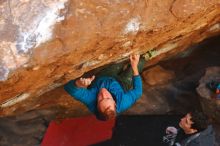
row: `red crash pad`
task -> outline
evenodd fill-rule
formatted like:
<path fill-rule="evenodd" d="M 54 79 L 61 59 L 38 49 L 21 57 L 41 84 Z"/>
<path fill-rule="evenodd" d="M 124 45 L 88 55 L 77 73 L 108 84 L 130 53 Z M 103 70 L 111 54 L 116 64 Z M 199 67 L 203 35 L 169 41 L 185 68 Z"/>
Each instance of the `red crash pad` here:
<path fill-rule="evenodd" d="M 95 118 L 95 116 L 88 116 L 84 117 L 67 119 L 64 119 L 62 122 L 58 123 L 54 121 L 50 123 L 43 140 L 41 146 L 84 146 L 99 143 L 106 140 L 110 139 L 112 135 L 112 130 L 114 126 L 115 122 L 115 120 L 105 121 L 100 121 Z"/>

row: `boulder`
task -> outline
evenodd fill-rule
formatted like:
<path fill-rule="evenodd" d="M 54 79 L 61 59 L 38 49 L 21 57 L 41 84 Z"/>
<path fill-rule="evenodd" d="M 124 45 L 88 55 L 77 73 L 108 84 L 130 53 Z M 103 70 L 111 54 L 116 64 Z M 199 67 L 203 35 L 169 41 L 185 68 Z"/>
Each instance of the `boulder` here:
<path fill-rule="evenodd" d="M 152 50 L 156 53 L 150 59 L 148 64 L 154 64 L 178 52 L 181 52 L 189 46 L 199 42 L 207 38 L 220 33 L 220 4 L 219 0 L 196 0 L 192 1 L 186 0 L 131 0 L 127 1 L 109 0 L 97 0 L 95 1 L 81 0 L 5 0 L 0 2 L 0 11 L 1 15 L 0 22 L 0 108 L 3 110 L 22 101 L 27 101 L 26 103 L 31 105 L 29 101 L 34 101 L 41 95 L 56 88 L 61 86 L 71 79 L 77 78 L 86 72 L 107 64 L 125 59 L 132 53 L 137 52 L 141 54 Z"/>
<path fill-rule="evenodd" d="M 216 98 L 216 96 L 215 92 L 211 91 L 207 86 L 211 81 L 219 81 L 220 79 L 220 67 L 216 66 L 214 67 L 210 67 L 206 69 L 205 75 L 201 78 L 199 82 L 199 86 L 197 87 L 197 91 L 200 96 L 200 101 L 204 111 L 208 116 L 212 118 L 219 123 L 220 123 L 220 99 Z"/>
<path fill-rule="evenodd" d="M 171 79 L 175 78 L 175 73 L 172 71 L 166 70 L 161 67 L 161 66 L 158 65 L 154 67 L 149 69 L 149 70 L 143 72 L 142 75 L 144 82 L 152 86 L 157 85 L 168 83 Z"/>

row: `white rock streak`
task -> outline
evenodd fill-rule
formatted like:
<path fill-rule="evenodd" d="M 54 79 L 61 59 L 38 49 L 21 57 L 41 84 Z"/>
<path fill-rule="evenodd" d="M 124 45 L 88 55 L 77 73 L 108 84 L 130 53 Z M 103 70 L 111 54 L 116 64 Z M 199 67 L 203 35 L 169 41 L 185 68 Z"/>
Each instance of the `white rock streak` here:
<path fill-rule="evenodd" d="M 220 30 L 220 23 L 218 23 L 209 28 L 209 31 L 213 31 L 214 32 Z"/>
<path fill-rule="evenodd" d="M 20 54 L 18 53 L 15 45 L 17 44 L 10 42 L 2 41 L 0 44 L 1 51 L 2 51 L 0 55 L 0 81 L 4 81 L 7 80 L 8 76 L 10 71 L 18 67 L 28 62 L 29 56 L 24 54 Z"/>
<path fill-rule="evenodd" d="M 11 32 L 13 32 L 16 40 L 1 40 L 0 46 L 1 50 L 0 57 L 0 81 L 6 81 L 10 72 L 24 65 L 29 61 L 31 54 L 32 50 L 48 40 L 52 39 L 54 27 L 57 22 L 64 20 L 64 16 L 60 14 L 61 10 L 65 8 L 65 3 L 69 0 L 11 0 L 8 7 L 5 2 L 4 7 L 0 7 L 0 12 L 3 11 L 3 12 L 10 8 L 10 15 L 4 15 L 5 20 L 12 20 L 8 22 L 14 28 L 11 28 Z M 4 24 L 3 21 L 0 21 L 0 27 L 4 28 Z"/>
<path fill-rule="evenodd" d="M 4 67 L 5 66 L 0 65 L 0 81 L 3 81 L 7 79 L 9 74 L 9 72 L 8 68 Z"/>
<path fill-rule="evenodd" d="M 138 32 L 140 27 L 139 28 L 140 24 L 139 19 L 137 16 L 136 18 L 132 18 L 127 24 L 124 30 L 124 34 L 133 33 L 137 33 Z"/>
<path fill-rule="evenodd" d="M 62 15 L 60 18 L 59 13 L 59 11 L 64 8 L 64 2 L 59 2 L 55 4 L 54 5 L 48 12 L 47 10 L 47 12 L 43 18 L 40 22 L 36 30 L 35 29 L 35 34 L 40 37 L 35 38 L 37 39 L 36 42 L 36 47 L 40 45 L 40 44 L 49 40 L 50 39 L 51 39 L 53 31 L 53 25 L 57 22 L 64 20 L 64 18 Z"/>
<path fill-rule="evenodd" d="M 20 94 L 8 100 L 1 104 L 0 105 L 1 108 L 5 108 L 13 105 L 26 99 L 31 95 L 28 93 L 22 93 L 24 94 Z"/>
<path fill-rule="evenodd" d="M 46 9 L 41 11 L 43 12 L 38 14 L 32 24 L 29 24 L 29 28 L 31 28 L 32 29 L 21 28 L 20 31 L 18 44 L 19 50 L 25 53 L 27 53 L 29 50 L 30 49 L 34 47 L 38 47 L 41 44 L 51 39 L 53 35 L 53 28 L 56 23 L 61 21 L 64 20 L 64 16 L 60 16 L 60 10 L 65 8 L 65 6 L 64 5 L 67 0 L 62 0 L 55 2 L 51 2 L 49 3 L 47 8 L 43 8 Z"/>

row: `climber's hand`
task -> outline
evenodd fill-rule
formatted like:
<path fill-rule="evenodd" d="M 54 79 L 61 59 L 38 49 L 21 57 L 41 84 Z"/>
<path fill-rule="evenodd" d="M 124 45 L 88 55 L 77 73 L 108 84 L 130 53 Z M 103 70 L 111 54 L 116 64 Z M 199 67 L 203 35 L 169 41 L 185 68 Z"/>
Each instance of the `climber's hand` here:
<path fill-rule="evenodd" d="M 130 61 L 131 65 L 134 75 L 139 75 L 138 69 L 138 65 L 140 56 L 139 54 L 134 54 L 136 55 L 130 55 Z"/>
<path fill-rule="evenodd" d="M 75 83 L 77 87 L 86 88 L 90 85 L 95 78 L 94 74 L 92 77 L 88 78 L 83 78 L 77 79 Z"/>

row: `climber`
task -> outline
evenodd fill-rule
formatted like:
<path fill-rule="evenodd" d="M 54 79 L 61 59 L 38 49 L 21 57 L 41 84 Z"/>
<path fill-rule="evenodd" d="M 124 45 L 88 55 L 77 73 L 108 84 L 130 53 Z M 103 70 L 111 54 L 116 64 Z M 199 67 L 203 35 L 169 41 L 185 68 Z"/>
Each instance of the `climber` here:
<path fill-rule="evenodd" d="M 180 121 L 177 127 L 175 127 L 171 126 L 167 127 L 165 132 L 166 134 L 163 138 L 163 142 L 168 146 L 214 146 L 215 139 L 212 125 L 209 124 L 208 119 L 204 114 L 203 112 L 199 111 L 192 111 L 194 112 L 187 113 Z"/>
<path fill-rule="evenodd" d="M 99 73 L 95 76 L 88 78 L 81 78 L 74 80 L 69 81 L 64 87 L 67 92 L 77 100 L 78 100 L 86 105 L 90 111 L 94 113 L 99 120 L 107 120 L 115 118 L 118 114 L 126 110 L 132 106 L 136 101 L 136 100 L 140 98 L 142 94 L 142 81 L 138 71 L 142 71 L 144 63 L 144 59 L 140 59 L 140 55 L 130 55 L 130 65 L 125 70 L 123 63 L 118 64 L 114 64 L 109 67 L 104 69 Z"/>

